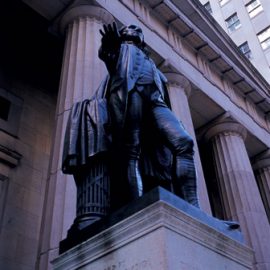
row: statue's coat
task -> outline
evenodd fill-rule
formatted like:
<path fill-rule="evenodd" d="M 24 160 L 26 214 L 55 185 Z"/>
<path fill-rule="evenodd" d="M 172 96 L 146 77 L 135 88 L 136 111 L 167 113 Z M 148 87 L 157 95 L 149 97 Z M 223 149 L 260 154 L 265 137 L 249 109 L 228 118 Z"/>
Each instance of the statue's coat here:
<path fill-rule="evenodd" d="M 72 174 L 82 166 L 86 165 L 91 166 L 91 158 L 101 153 L 105 153 L 110 150 L 111 140 L 109 117 L 106 95 L 117 91 L 119 98 L 119 103 L 115 107 L 118 111 L 113 113 L 119 119 L 114 119 L 119 125 L 120 130 L 124 125 L 127 102 L 128 92 L 134 89 L 135 85 L 139 78 L 142 67 L 146 58 L 145 54 L 141 52 L 139 48 L 128 44 L 122 44 L 120 50 L 115 72 L 106 78 L 101 84 L 92 98 L 74 104 L 71 110 L 66 131 L 63 155 L 62 169 L 64 173 Z M 172 156 L 170 151 L 162 142 L 155 132 L 153 127 L 150 122 L 144 124 L 147 129 L 143 130 L 142 147 L 142 156 L 140 162 L 142 167 L 141 172 L 143 177 L 148 177 L 155 178 L 159 181 L 164 181 L 171 180 L 171 172 Z M 163 74 L 158 70 L 152 61 L 153 69 L 153 80 L 165 101 L 170 108 L 168 95 L 165 84 L 167 80 Z"/>

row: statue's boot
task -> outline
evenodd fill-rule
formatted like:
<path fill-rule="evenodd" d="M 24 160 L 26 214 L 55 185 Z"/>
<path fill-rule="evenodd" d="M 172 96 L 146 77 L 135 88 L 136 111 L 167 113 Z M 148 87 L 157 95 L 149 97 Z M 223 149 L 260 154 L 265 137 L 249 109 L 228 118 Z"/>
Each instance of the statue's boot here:
<path fill-rule="evenodd" d="M 190 155 L 186 155 L 186 157 L 176 157 L 175 164 L 176 162 L 176 176 L 174 180 L 175 181 L 173 184 L 174 193 L 182 198 L 192 205 L 199 208 L 199 204 L 197 195 L 196 172 L 193 159 Z M 217 218 L 217 220 L 218 220 L 227 226 L 228 230 L 236 230 L 240 228 L 240 224 L 239 223 L 235 221 L 225 220 L 221 220 Z"/>
<path fill-rule="evenodd" d="M 127 174 L 131 199 L 131 200 L 136 199 L 142 196 L 143 192 L 143 188 L 142 179 L 140 173 L 138 164 L 138 160 L 132 159 L 128 161 Z"/>
<path fill-rule="evenodd" d="M 173 185 L 174 193 L 182 198 L 192 205 L 199 208 L 199 204 L 197 194 L 196 172 L 194 161 L 192 156 L 187 155 L 187 157 L 181 157 L 177 156 L 175 160 L 175 178 L 173 181 Z"/>
<path fill-rule="evenodd" d="M 233 230 L 239 229 L 240 228 L 240 224 L 238 222 L 234 221 L 224 220 L 220 220 L 228 226 L 228 229 Z"/>

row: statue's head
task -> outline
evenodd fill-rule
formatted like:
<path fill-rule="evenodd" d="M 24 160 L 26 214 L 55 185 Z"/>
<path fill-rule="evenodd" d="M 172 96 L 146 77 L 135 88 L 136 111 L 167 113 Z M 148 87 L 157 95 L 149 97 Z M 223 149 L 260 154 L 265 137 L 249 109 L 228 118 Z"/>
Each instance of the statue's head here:
<path fill-rule="evenodd" d="M 131 41 L 135 43 L 136 45 L 141 46 L 144 44 L 144 36 L 141 28 L 138 26 L 134 24 L 130 24 L 130 25 L 122 27 L 120 30 L 120 34 L 123 41 Z"/>

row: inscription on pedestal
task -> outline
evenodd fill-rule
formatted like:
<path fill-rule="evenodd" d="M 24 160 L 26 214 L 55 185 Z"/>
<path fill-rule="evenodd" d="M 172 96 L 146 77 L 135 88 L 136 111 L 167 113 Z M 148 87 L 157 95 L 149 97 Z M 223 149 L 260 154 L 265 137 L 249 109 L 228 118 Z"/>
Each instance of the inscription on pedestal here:
<path fill-rule="evenodd" d="M 184 262 L 180 262 L 179 264 L 180 268 L 178 269 L 185 270 L 202 270 L 197 267 L 193 266 L 190 264 Z"/>
<path fill-rule="evenodd" d="M 128 263 L 124 260 L 117 262 L 107 266 L 101 270 L 151 270 L 153 269 L 151 265 L 151 261 L 147 259 L 146 259 L 133 264 Z"/>

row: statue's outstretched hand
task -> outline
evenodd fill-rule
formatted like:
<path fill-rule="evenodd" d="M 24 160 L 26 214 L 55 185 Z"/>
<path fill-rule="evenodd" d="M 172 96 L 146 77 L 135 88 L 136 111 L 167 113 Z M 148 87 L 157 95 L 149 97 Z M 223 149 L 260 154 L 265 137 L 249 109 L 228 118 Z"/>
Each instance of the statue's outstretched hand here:
<path fill-rule="evenodd" d="M 121 42 L 121 40 L 120 35 L 115 22 L 112 23 L 114 24 L 103 25 L 103 30 L 104 31 L 100 30 L 99 31 L 102 36 L 101 41 L 103 49 L 110 51 L 116 51 L 119 49 Z"/>

